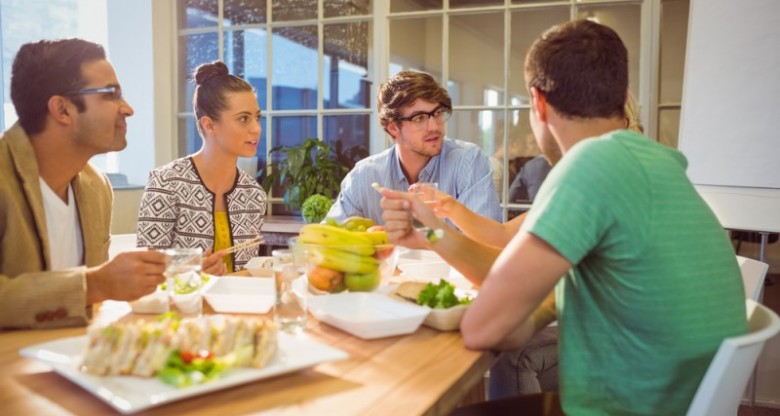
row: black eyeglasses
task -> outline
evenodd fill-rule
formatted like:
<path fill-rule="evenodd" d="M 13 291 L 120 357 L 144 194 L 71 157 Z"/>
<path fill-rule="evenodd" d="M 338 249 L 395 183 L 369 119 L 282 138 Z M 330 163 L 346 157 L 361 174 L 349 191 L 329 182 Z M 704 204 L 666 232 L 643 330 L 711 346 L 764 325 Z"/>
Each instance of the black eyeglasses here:
<path fill-rule="evenodd" d="M 437 122 L 444 123 L 448 120 L 451 114 L 451 109 L 445 106 L 441 105 L 430 112 L 421 112 L 405 117 L 396 117 L 395 121 L 407 121 L 416 128 L 423 128 L 427 126 L 429 120 L 432 118 Z"/>
<path fill-rule="evenodd" d="M 62 95 L 72 96 L 77 95 L 100 94 L 105 94 L 109 98 L 113 100 L 121 100 L 123 96 L 121 87 L 114 85 L 111 86 L 95 88 L 84 89 L 68 92 Z"/>

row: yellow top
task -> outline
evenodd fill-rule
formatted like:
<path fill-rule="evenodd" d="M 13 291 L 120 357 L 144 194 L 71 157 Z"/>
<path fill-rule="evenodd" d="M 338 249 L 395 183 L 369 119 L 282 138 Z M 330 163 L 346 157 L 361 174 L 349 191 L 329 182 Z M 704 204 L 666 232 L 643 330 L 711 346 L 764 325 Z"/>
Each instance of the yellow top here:
<path fill-rule="evenodd" d="M 229 223 L 227 213 L 226 211 L 214 211 L 214 252 L 227 248 L 231 246 L 231 237 Z M 223 259 L 229 273 L 234 271 L 233 266 L 232 255 L 228 254 Z"/>

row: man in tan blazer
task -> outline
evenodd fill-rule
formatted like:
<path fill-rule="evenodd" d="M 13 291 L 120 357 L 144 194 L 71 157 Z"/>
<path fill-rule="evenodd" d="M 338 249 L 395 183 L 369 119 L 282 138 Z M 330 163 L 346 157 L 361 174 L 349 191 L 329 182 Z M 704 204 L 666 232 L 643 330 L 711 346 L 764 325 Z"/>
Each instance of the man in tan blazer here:
<path fill-rule="evenodd" d="M 113 196 L 108 179 L 87 162 L 95 155 L 126 148 L 126 120 L 134 111 L 123 98 L 116 75 L 101 46 L 78 39 L 57 40 L 23 44 L 13 62 L 10 94 L 20 120 L 0 137 L 0 328 L 41 328 L 82 325 L 88 321 L 92 304 L 108 299 L 132 300 L 151 292 L 164 280 L 165 255 L 156 251 L 138 251 L 122 253 L 107 263 Z"/>

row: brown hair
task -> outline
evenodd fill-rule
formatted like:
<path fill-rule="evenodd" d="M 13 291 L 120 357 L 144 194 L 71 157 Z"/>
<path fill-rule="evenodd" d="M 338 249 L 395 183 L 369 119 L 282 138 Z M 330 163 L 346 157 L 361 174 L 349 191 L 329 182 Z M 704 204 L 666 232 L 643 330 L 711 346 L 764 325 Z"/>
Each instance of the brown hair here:
<path fill-rule="evenodd" d="M 525 78 L 529 91 L 533 86 L 543 93 L 548 103 L 565 117 L 596 118 L 623 117 L 628 85 L 628 54 L 626 48 L 615 31 L 606 26 L 583 19 L 569 22 L 554 26 L 546 31 L 532 45 L 526 57 L 525 66 Z"/>
<path fill-rule="evenodd" d="M 380 86 L 377 97 L 379 120 L 383 128 L 387 131 L 387 126 L 401 116 L 401 109 L 410 105 L 420 98 L 428 101 L 435 102 L 450 109 L 452 108 L 451 98 L 446 90 L 438 84 L 432 76 L 426 73 L 411 71 L 400 71 L 390 78 Z"/>
<path fill-rule="evenodd" d="M 62 95 L 82 89 L 87 83 L 82 74 L 82 66 L 86 63 L 106 59 L 103 47 L 97 44 L 80 39 L 75 38 L 58 40 L 43 40 L 38 42 L 23 44 L 13 61 L 10 90 L 10 95 L 16 110 L 20 124 L 28 135 L 34 135 L 43 131 L 48 111 L 48 100 L 55 95 Z M 74 95 L 69 97 L 80 114 L 86 110 L 85 102 L 81 96 Z"/>
<path fill-rule="evenodd" d="M 230 74 L 227 67 L 222 61 L 213 61 L 215 62 L 200 65 L 193 71 L 193 81 L 196 85 L 193 100 L 193 105 L 196 124 L 199 132 L 202 136 L 202 130 L 199 121 L 202 117 L 207 116 L 214 120 L 219 120 L 219 113 L 227 108 L 228 104 L 225 95 L 231 92 L 254 92 L 253 87 L 242 78 Z"/>

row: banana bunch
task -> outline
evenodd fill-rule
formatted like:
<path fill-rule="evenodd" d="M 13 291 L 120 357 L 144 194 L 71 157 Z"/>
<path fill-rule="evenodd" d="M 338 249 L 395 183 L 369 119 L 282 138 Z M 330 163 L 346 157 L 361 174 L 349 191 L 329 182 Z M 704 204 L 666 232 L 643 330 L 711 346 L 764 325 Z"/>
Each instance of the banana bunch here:
<path fill-rule="evenodd" d="M 339 222 L 331 217 L 325 218 L 326 224 L 346 229 L 350 231 L 367 231 L 371 227 L 375 226 L 376 224 L 373 220 L 368 218 L 357 216 L 351 216 L 343 222 Z"/>
<path fill-rule="evenodd" d="M 345 229 L 326 224 L 307 224 L 301 228 L 298 240 L 303 243 L 336 248 L 341 251 L 349 252 L 363 256 L 372 256 L 375 252 L 374 245 L 368 237 Z"/>
<path fill-rule="evenodd" d="M 307 254 L 309 260 L 316 265 L 333 270 L 349 273 L 356 273 L 365 274 L 370 273 L 378 269 L 379 262 L 374 256 L 361 255 L 335 247 L 326 247 L 318 246 L 309 250 Z"/>
<path fill-rule="evenodd" d="M 392 247 L 388 243 L 386 231 L 365 231 L 369 227 L 375 226 L 372 220 L 360 217 L 351 217 L 347 220 L 353 230 L 348 229 L 345 225 L 328 217 L 325 224 L 307 224 L 301 228 L 298 241 L 304 245 L 307 259 L 314 267 L 308 272 L 310 285 L 321 291 L 334 292 L 346 288 L 353 291 L 373 290 L 380 282 L 380 261 L 386 257 L 388 252 L 392 252 Z"/>

